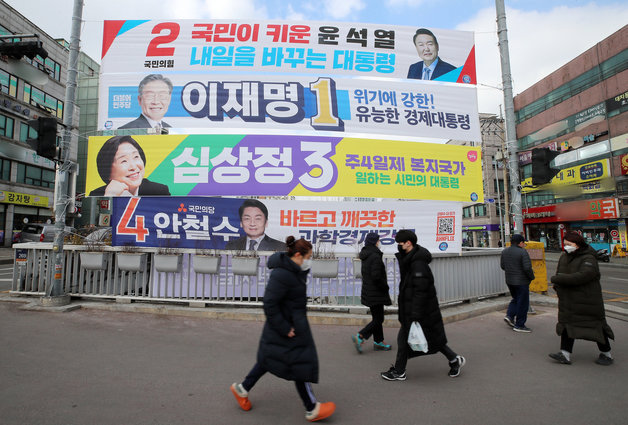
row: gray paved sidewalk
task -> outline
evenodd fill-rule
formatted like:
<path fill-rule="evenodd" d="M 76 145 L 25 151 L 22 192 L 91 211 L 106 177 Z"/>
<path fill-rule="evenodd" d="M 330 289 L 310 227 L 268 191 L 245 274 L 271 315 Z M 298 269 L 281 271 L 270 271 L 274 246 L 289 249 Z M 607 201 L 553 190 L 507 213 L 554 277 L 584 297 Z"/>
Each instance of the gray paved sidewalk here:
<path fill-rule="evenodd" d="M 162 314 L 134 314 L 142 304 L 124 305 L 109 303 L 129 311 L 84 308 L 67 312 L 24 310 L 26 300 L 4 297 L 0 305 L 0 411 L 3 424 L 276 424 L 307 423 L 293 385 L 272 376 L 264 376 L 251 393 L 252 411 L 241 412 L 227 389 L 231 382 L 242 379 L 254 362 L 262 321 L 239 321 L 201 316 L 179 316 L 166 312 L 173 307 L 163 305 Z M 441 354 L 414 359 L 408 363 L 408 380 L 404 382 L 384 382 L 378 375 L 394 361 L 394 352 L 375 352 L 368 349 L 361 356 L 356 353 L 348 336 L 360 329 L 355 325 L 312 324 L 321 364 L 320 383 L 313 388 L 321 401 L 336 401 L 339 410 L 325 423 L 348 424 L 402 423 L 415 424 L 561 424 L 626 423 L 625 395 L 628 390 L 628 358 L 628 327 L 625 321 L 608 319 L 617 336 L 612 348 L 617 363 L 607 368 L 595 364 L 596 344 L 577 341 L 572 366 L 556 364 L 546 355 L 558 349 L 559 339 L 554 332 L 556 309 L 539 303 L 552 300 L 544 296 L 536 307 L 538 315 L 530 316 L 528 324 L 535 332 L 518 335 L 504 324 L 501 310 L 449 323 L 446 328 L 450 346 L 468 359 L 460 378 L 447 378 L 447 363 Z M 385 327 L 386 341 L 395 344 L 396 328 Z M 493 300 L 496 308 L 505 300 Z"/>

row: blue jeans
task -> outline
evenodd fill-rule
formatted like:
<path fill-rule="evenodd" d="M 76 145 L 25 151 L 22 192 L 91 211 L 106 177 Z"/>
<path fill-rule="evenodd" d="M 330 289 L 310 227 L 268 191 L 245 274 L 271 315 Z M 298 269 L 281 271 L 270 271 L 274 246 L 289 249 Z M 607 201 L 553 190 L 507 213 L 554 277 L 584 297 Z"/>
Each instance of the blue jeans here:
<path fill-rule="evenodd" d="M 515 320 L 515 327 L 524 327 L 527 319 L 527 315 L 529 307 L 529 285 L 507 285 L 510 291 L 512 298 L 507 310 L 507 316 Z"/>

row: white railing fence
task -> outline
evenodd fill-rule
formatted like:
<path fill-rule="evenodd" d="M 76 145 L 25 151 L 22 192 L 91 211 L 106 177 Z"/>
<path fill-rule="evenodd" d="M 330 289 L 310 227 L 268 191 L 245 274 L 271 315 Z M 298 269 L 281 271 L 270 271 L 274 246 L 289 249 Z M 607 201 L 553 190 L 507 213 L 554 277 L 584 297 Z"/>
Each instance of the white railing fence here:
<path fill-rule="evenodd" d="M 87 254 L 85 246 L 66 245 L 63 275 L 64 292 L 72 297 L 114 299 L 120 301 L 150 301 L 188 303 L 195 305 L 215 303 L 260 305 L 270 272 L 265 263 L 271 253 L 259 253 L 259 265 L 244 274 L 236 267 L 231 250 L 216 252 L 220 259 L 214 269 L 203 268 L 194 250 L 178 250 L 178 257 L 168 258 L 151 249 L 141 249 L 134 253 L 137 261 L 130 267 L 122 249 L 118 247 L 104 247 L 103 252 Z M 501 249 L 479 249 L 456 254 L 436 254 L 431 264 L 440 303 L 445 304 L 468 301 L 504 294 L 507 290 L 499 263 Z M 316 265 L 308 278 L 308 304 L 313 307 L 359 307 L 362 281 L 353 268 L 359 269 L 359 263 L 353 255 L 338 255 L 337 275 L 333 277 L 313 277 Z M 25 243 L 13 245 L 17 255 L 13 273 L 12 294 L 44 296 L 47 286 L 53 277 L 52 243 Z M 395 256 L 384 255 L 391 297 L 395 306 L 399 285 L 399 272 Z"/>

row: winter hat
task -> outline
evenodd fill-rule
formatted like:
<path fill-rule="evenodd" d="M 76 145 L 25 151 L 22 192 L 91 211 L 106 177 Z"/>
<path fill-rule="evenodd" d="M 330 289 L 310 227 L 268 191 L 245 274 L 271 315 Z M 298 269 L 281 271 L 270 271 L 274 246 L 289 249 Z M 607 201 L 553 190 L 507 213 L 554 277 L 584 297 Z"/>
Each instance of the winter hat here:
<path fill-rule="evenodd" d="M 523 235 L 519 234 L 514 234 L 511 238 L 511 244 L 514 245 L 518 245 L 522 242 L 525 242 L 525 239 Z"/>
<path fill-rule="evenodd" d="M 380 238 L 378 234 L 374 232 L 370 232 L 372 233 L 368 233 L 365 239 L 365 246 L 371 245 L 375 245 L 379 239 Z"/>

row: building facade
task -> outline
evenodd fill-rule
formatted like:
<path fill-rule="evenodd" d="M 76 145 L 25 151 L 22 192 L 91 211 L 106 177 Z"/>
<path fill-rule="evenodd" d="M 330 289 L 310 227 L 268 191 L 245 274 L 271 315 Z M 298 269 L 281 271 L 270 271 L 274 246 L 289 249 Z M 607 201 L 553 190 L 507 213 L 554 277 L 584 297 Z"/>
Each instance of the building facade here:
<path fill-rule="evenodd" d="M 507 211 L 508 195 L 503 189 L 508 189 L 506 174 L 506 163 L 507 157 L 504 152 L 505 135 L 503 119 L 491 114 L 480 114 L 480 121 L 482 132 L 482 168 L 484 187 L 484 203 L 465 203 L 463 207 L 462 230 L 463 247 L 488 247 L 495 248 L 503 245 L 504 231 L 508 225 L 508 215 Z M 458 144 L 467 145 L 472 142 L 449 142 Z"/>
<path fill-rule="evenodd" d="M 27 122 L 40 117 L 52 117 L 58 120 L 58 135 L 62 135 L 62 123 L 65 111 L 65 83 L 67 76 L 68 49 L 56 41 L 35 25 L 4 2 L 0 2 L 0 35 L 15 35 L 38 34 L 49 57 L 43 59 L 38 55 L 32 59 L 25 57 L 18 62 L 5 57 L 0 57 L 0 246 L 10 246 L 14 238 L 25 223 L 42 222 L 54 222 L 54 196 L 56 176 L 56 165 L 53 161 L 40 157 L 25 141 L 37 137 L 36 132 Z M 69 159 L 77 162 L 76 133 L 73 131 L 73 141 Z M 79 110 L 75 107 L 74 118 L 78 122 Z M 0 42 L 13 42 L 10 38 Z M 69 215 L 69 225 L 73 221 Z"/>
<path fill-rule="evenodd" d="M 578 230 L 593 247 L 611 249 L 618 243 L 626 244 L 626 220 L 628 212 L 628 24 L 515 97 L 516 127 L 522 183 L 522 205 L 526 235 L 529 239 L 543 242 L 548 250 L 562 250 L 562 236 L 566 230 Z M 532 148 L 548 147 L 562 154 L 555 159 L 560 171 L 547 185 L 532 186 Z"/>

